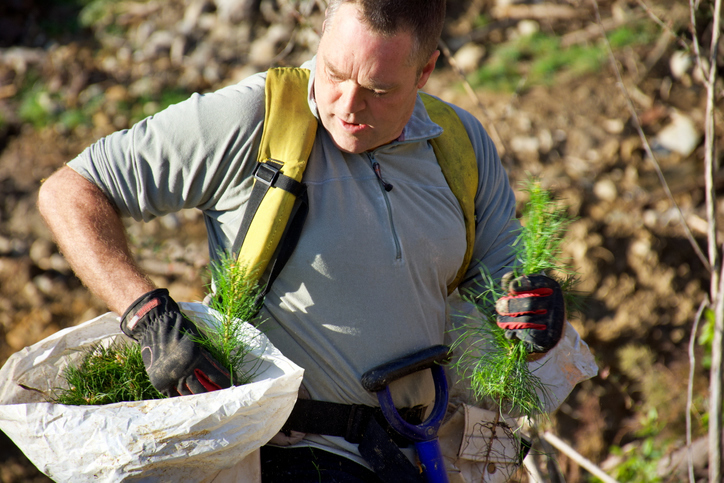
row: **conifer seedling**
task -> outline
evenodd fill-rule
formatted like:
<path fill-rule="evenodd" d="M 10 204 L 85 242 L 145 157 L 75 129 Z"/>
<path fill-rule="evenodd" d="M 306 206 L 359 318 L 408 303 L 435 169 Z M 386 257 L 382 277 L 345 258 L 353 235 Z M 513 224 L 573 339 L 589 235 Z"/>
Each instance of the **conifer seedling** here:
<path fill-rule="evenodd" d="M 492 279 L 490 273 L 483 272 L 483 283 L 479 294 L 464 296 L 466 300 L 473 303 L 483 318 L 466 326 L 453 348 L 464 348 L 455 368 L 468 381 L 476 399 L 493 404 L 499 411 L 532 419 L 544 412 L 547 388 L 529 367 L 529 355 L 524 345 L 519 340 L 505 338 L 505 331 L 496 324 L 495 301 L 506 294 L 507 289 Z M 561 245 L 567 227 L 571 221 L 566 209 L 554 200 L 550 192 L 542 188 L 537 180 L 529 180 L 524 190 L 530 195 L 522 215 L 522 227 L 513 246 L 517 265 L 510 268 L 514 277 L 526 274 L 542 273 L 558 281 L 566 299 L 567 312 L 576 308 L 578 298 L 573 291 L 576 280 L 570 269 L 563 261 L 561 255 Z"/>

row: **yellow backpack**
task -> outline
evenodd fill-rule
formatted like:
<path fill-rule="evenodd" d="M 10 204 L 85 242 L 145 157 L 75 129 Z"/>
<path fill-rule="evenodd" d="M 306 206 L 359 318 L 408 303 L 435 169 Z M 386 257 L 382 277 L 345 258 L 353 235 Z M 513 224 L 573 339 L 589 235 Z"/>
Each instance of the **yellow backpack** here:
<path fill-rule="evenodd" d="M 309 109 L 307 100 L 308 92 L 309 70 L 298 68 L 273 68 L 268 71 L 265 89 L 265 118 L 252 191 L 232 252 L 242 266 L 253 267 L 252 273 L 257 279 L 265 295 L 296 245 L 306 214 L 306 190 L 301 180 L 315 139 L 318 122 Z M 431 120 L 443 128 L 443 133 L 430 141 L 446 181 L 461 205 L 465 221 L 467 247 L 463 263 L 455 279 L 448 287 L 448 293 L 452 292 L 462 280 L 472 257 L 475 232 L 475 196 L 478 184 L 477 160 L 472 144 L 460 119 L 450 106 L 432 96 L 420 93 Z"/>

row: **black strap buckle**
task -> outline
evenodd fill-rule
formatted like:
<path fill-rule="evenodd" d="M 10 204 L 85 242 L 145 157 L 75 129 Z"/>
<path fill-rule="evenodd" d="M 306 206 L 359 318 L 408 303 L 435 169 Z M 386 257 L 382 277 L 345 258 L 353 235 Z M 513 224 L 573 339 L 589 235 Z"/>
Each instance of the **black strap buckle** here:
<path fill-rule="evenodd" d="M 257 163 L 253 175 L 255 179 L 269 186 L 274 186 L 281 173 L 281 166 L 276 163 L 272 163 L 272 159 L 264 163 Z"/>

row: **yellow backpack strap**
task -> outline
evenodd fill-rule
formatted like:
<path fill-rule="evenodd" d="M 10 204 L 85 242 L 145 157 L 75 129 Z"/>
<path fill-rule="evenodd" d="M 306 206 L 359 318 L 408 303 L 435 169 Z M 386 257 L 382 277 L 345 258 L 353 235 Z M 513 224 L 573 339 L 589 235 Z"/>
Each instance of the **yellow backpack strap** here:
<path fill-rule="evenodd" d="M 443 128 L 443 133 L 438 137 L 431 140 L 431 144 L 447 183 L 459 202 L 463 212 L 466 231 L 466 238 L 467 246 L 463 263 L 454 280 L 448 287 L 448 293 L 453 293 L 464 277 L 472 258 L 475 236 L 475 200 L 478 184 L 477 158 L 467 132 L 459 117 L 449 105 L 427 94 L 420 93 L 430 118 Z"/>
<path fill-rule="evenodd" d="M 310 110 L 307 101 L 309 70 L 297 68 L 275 68 L 268 70 L 265 89 L 265 119 L 251 194 L 247 204 L 240 229 L 232 249 L 237 255 L 238 262 L 249 270 L 250 275 L 262 283 L 267 283 L 261 278 L 268 277 L 269 262 L 275 257 L 279 243 L 299 204 L 299 199 L 306 199 L 306 187 L 300 182 L 316 137 L 317 121 Z"/>

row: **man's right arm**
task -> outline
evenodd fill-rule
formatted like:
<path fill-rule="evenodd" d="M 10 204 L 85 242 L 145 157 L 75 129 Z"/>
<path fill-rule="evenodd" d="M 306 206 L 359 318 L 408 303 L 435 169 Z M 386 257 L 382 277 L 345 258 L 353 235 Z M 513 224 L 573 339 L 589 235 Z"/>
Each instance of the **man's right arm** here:
<path fill-rule="evenodd" d="M 121 315 L 136 299 L 156 288 L 134 261 L 128 243 L 124 226 L 114 206 L 97 186 L 67 166 L 60 169 L 44 182 L 39 192 L 38 205 L 41 214 L 52 232 L 61 251 L 81 281 L 107 304 L 110 309 Z"/>

